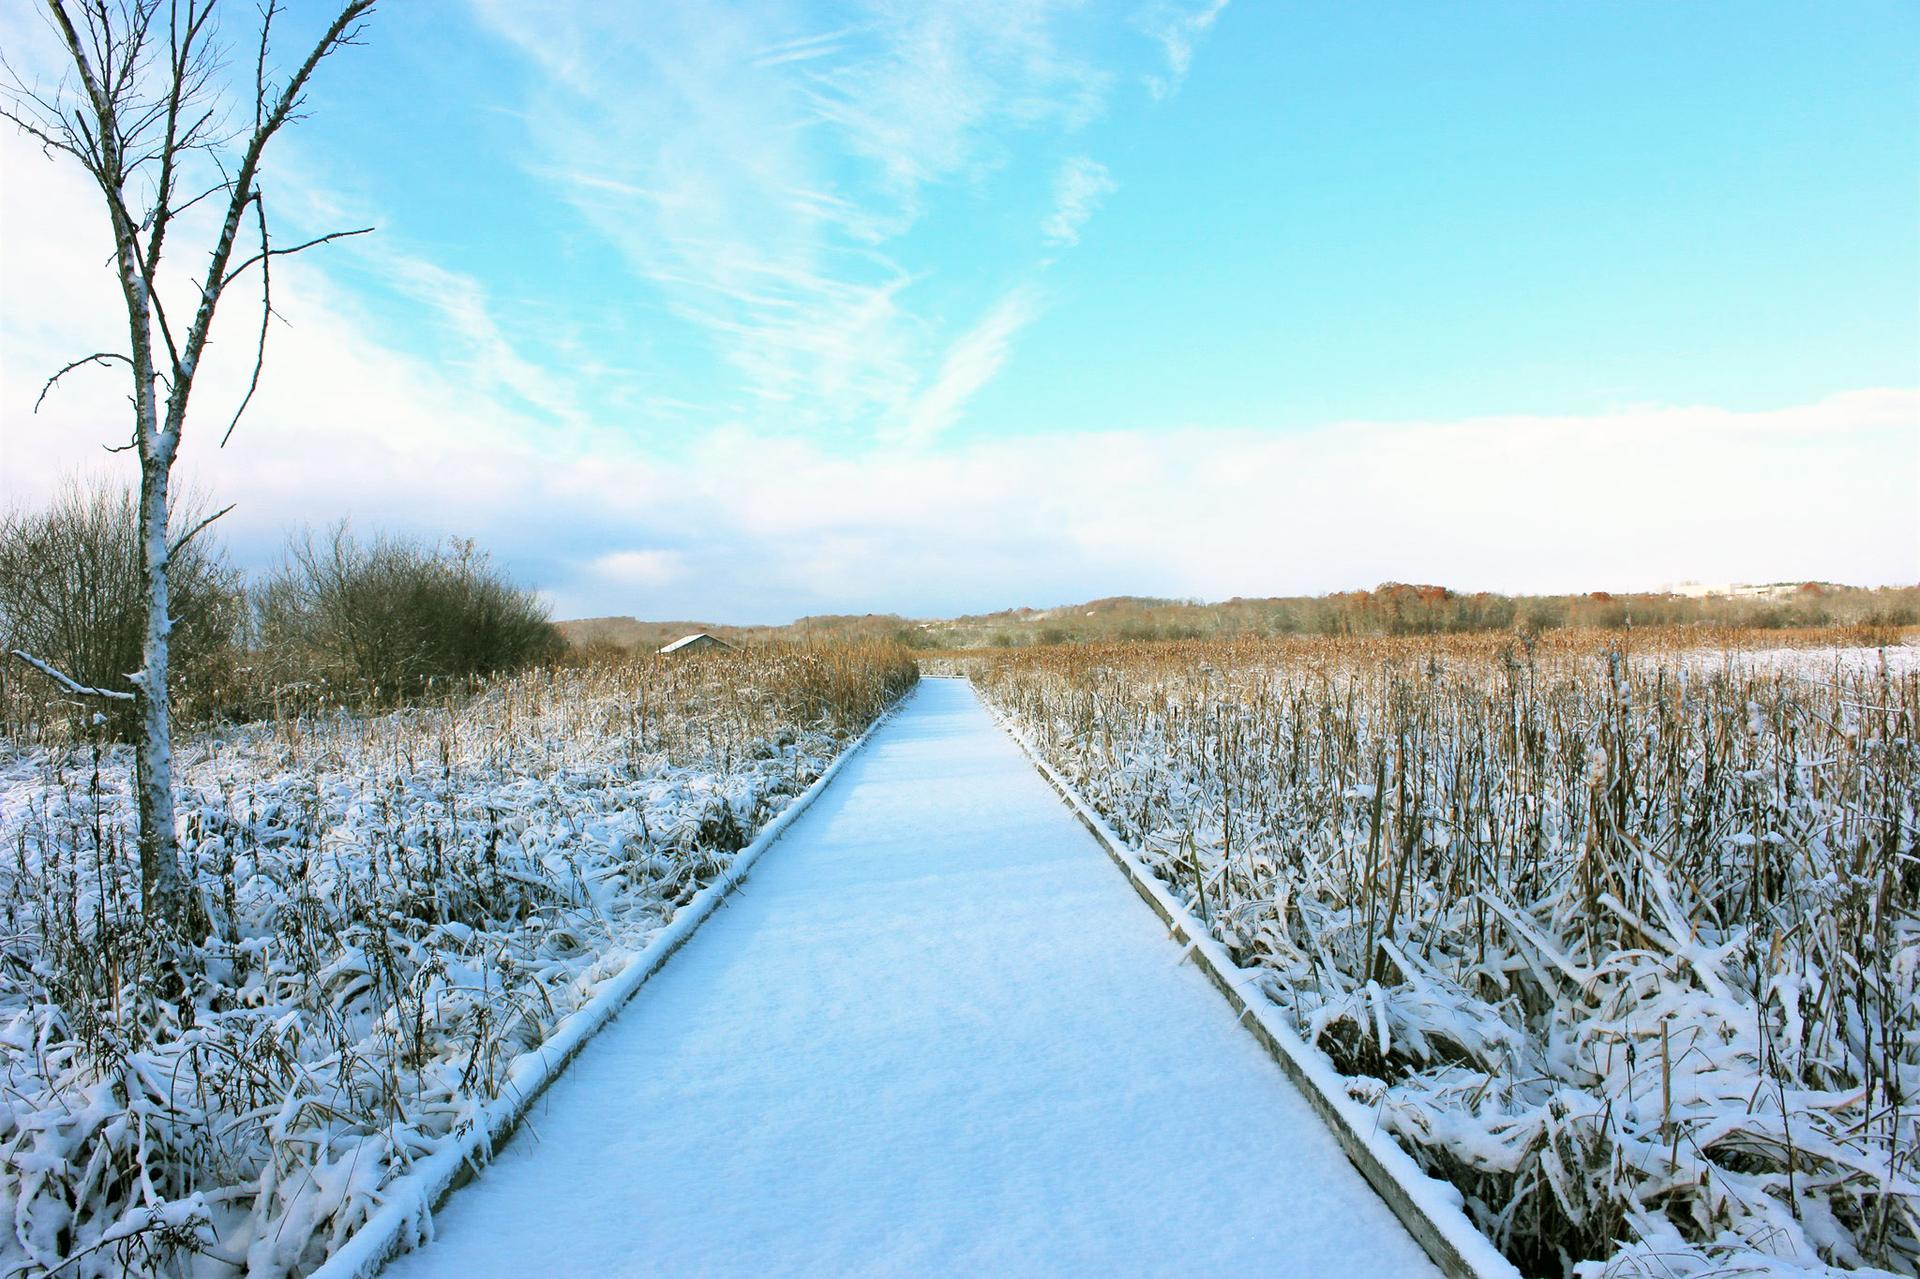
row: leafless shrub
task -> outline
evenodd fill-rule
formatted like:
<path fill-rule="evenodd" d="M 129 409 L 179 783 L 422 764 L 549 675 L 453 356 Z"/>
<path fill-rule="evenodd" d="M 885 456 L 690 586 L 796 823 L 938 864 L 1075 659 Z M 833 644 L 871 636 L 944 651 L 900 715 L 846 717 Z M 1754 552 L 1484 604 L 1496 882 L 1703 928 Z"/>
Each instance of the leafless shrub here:
<path fill-rule="evenodd" d="M 130 673 L 141 669 L 146 607 L 136 498 L 129 487 L 71 482 L 43 509 L 0 512 L 0 655 L 19 648 L 41 658 L 85 685 L 131 693 Z M 187 711 L 204 704 L 233 676 L 245 605 L 240 579 L 211 535 L 203 533 L 179 546 L 168 564 L 175 661 L 171 674 L 176 697 Z M 25 667 L 9 660 L 0 670 L 0 700 L 14 723 L 41 718 L 33 709 L 61 699 L 59 687 Z M 133 724 L 130 704 L 101 701 L 71 713 L 107 712 L 112 731 L 123 736 Z M 176 524 L 191 530 L 203 517 L 190 503 L 176 513 Z"/>
<path fill-rule="evenodd" d="M 374 700 L 391 702 L 420 695 L 430 684 L 474 679 L 556 658 L 565 647 L 534 594 L 511 583 L 471 541 L 455 539 L 440 547 L 381 534 L 361 542 L 342 524 L 322 538 L 310 533 L 291 539 L 283 567 L 260 587 L 257 604 L 260 647 L 285 684 L 299 678 L 324 679 Z"/>

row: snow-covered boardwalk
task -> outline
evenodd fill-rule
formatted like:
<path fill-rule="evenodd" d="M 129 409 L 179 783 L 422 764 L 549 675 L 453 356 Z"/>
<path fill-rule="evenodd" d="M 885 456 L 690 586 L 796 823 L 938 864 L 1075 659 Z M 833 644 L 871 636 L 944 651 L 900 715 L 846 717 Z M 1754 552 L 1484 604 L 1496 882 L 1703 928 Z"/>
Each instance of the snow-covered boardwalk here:
<path fill-rule="evenodd" d="M 583 1053 L 487 1174 L 454 1195 L 438 1218 L 438 1241 L 389 1268 L 395 1278 L 553 1275 L 1249 1275 L 1420 1276 L 1438 1273 L 1300 1098 L 1082 828 L 960 681 L 927 681 L 757 865 L 747 883 Z"/>

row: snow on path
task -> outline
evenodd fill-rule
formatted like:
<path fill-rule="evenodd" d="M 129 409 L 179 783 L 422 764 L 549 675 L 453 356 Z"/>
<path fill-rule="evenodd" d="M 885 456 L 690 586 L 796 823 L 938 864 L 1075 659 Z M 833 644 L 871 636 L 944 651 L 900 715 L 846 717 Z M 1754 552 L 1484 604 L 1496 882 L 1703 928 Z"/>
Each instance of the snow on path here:
<path fill-rule="evenodd" d="M 1420 1276 L 1438 1273 L 1226 1005 L 961 680 L 924 683 L 756 867 L 747 882 L 573 1064 L 489 1171 L 452 1197 L 437 1220 L 439 1241 L 392 1264 L 391 1279 L 545 1275 L 1257 1275 Z"/>

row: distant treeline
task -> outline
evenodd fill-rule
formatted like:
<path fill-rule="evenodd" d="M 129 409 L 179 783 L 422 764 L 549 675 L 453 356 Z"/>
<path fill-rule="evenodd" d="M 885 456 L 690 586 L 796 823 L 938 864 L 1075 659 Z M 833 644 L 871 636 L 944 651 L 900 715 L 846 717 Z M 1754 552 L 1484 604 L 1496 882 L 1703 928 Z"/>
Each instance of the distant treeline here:
<path fill-rule="evenodd" d="M 1235 599 L 1215 604 L 1133 597 L 1098 600 L 1075 608 L 1022 610 L 939 623 L 923 632 L 932 642 L 959 647 L 1136 639 L 1175 639 L 1235 635 L 1382 636 L 1463 633 L 1489 630 L 1692 626 L 1755 629 L 1849 626 L 1895 628 L 1920 624 L 1920 587 L 1853 588 L 1819 582 L 1751 589 L 1750 593 L 1685 596 L 1661 593 L 1524 596 L 1456 592 L 1441 586 L 1387 583 L 1374 589 L 1310 597 Z"/>
<path fill-rule="evenodd" d="M 1308 597 L 1238 598 L 1216 604 L 1126 595 L 1048 609 L 1024 608 L 938 621 L 919 621 L 891 614 L 812 616 L 785 626 L 728 626 L 697 622 L 655 623 L 622 617 L 558 623 L 560 630 L 576 645 L 635 649 L 659 646 L 684 634 L 705 630 L 738 645 L 778 639 L 889 639 L 922 649 L 961 649 L 1070 643 L 1281 635 L 1380 636 L 1643 626 L 1745 629 L 1862 628 L 1862 638 L 1920 624 L 1920 587 L 1857 588 L 1825 583 L 1784 584 L 1724 594 L 1688 596 L 1659 593 L 1526 596 L 1455 592 L 1442 586 L 1386 583 L 1375 589 Z"/>

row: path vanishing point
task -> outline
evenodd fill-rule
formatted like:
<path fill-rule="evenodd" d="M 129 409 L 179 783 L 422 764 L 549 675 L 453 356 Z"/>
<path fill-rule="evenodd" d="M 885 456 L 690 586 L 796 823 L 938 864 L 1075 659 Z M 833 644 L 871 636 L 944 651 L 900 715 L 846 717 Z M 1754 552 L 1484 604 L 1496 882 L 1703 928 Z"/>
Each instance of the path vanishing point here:
<path fill-rule="evenodd" d="M 960 680 L 925 680 L 753 869 L 749 878 L 553 1085 L 488 1171 L 452 1196 L 436 1219 L 437 1241 L 389 1266 L 392 1279 L 558 1276 L 1376 1276 L 1406 1279 L 1439 1274 L 1297 1092 L 1024 756 Z"/>

